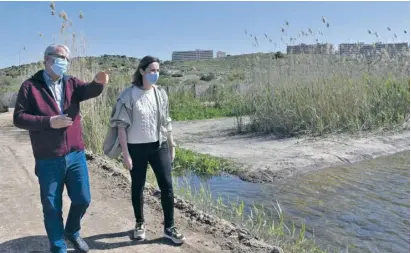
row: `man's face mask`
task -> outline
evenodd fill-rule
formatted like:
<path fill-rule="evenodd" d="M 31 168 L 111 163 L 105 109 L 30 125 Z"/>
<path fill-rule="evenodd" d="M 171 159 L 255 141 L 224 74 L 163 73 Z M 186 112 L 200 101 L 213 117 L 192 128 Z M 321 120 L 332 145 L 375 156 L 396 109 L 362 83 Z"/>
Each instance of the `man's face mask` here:
<path fill-rule="evenodd" d="M 56 57 L 52 57 L 53 61 L 53 63 L 51 66 L 52 71 L 57 75 L 60 76 L 62 76 L 67 72 L 69 63 L 67 59 L 63 58 Z"/>

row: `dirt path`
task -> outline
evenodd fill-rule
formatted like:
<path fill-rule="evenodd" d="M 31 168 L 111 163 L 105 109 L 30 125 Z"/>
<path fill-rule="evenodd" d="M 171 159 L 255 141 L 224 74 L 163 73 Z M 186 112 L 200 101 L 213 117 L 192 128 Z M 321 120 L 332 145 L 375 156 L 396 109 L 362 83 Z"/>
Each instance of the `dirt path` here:
<path fill-rule="evenodd" d="M 410 134 L 409 130 L 399 133 L 380 136 L 375 135 L 356 137 L 341 135 L 323 138 L 291 138 L 279 140 L 272 136 L 238 135 L 233 135 L 236 125 L 235 117 L 220 119 L 204 120 L 173 123 L 173 131 L 175 139 L 179 146 L 198 152 L 231 159 L 245 165 L 245 169 L 237 172 L 238 176 L 245 181 L 258 182 L 270 182 L 300 173 L 347 163 L 354 163 L 362 160 L 409 150 L 410 144 Z"/>
<path fill-rule="evenodd" d="M 199 216 L 197 211 L 187 203 L 177 200 L 176 222 L 187 237 L 187 242 L 181 246 L 173 246 L 166 240 L 161 238 L 162 226 L 162 213 L 158 193 L 152 189 L 146 192 L 145 214 L 147 221 L 147 242 L 139 243 L 130 240 L 130 231 L 134 225 L 128 182 L 125 176 L 114 168 L 110 168 L 102 158 L 88 155 L 89 161 L 92 201 L 91 205 L 83 220 L 82 234 L 90 246 L 92 252 L 105 252 L 114 253 L 141 252 L 152 253 L 165 252 L 169 253 L 176 252 L 271 252 L 273 248 L 257 241 L 246 233 L 228 223 L 209 216 Z M 0 114 L 0 214 L 0 253 L 33 253 L 48 252 L 48 242 L 45 232 L 39 195 L 39 188 L 34 171 L 34 162 L 27 132 L 12 127 L 11 113 Z M 67 215 L 70 202 L 65 190 L 63 216 Z"/>

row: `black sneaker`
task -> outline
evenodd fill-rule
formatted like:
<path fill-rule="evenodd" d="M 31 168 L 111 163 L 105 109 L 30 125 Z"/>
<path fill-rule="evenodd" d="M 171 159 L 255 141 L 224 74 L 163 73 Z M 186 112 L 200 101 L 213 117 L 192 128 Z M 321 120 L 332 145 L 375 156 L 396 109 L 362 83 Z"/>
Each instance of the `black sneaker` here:
<path fill-rule="evenodd" d="M 82 253 L 85 253 L 89 251 L 89 247 L 88 245 L 80 236 L 76 237 L 66 235 L 66 239 L 72 243 L 74 249 Z"/>
<path fill-rule="evenodd" d="M 146 239 L 145 230 L 145 224 L 143 223 L 136 223 L 135 228 L 133 232 L 133 238 L 139 241 L 144 241 Z"/>
<path fill-rule="evenodd" d="M 165 229 L 164 232 L 164 237 L 170 239 L 176 244 L 183 244 L 185 240 L 185 239 L 184 235 L 179 232 L 176 227 L 173 226 L 173 227 Z"/>

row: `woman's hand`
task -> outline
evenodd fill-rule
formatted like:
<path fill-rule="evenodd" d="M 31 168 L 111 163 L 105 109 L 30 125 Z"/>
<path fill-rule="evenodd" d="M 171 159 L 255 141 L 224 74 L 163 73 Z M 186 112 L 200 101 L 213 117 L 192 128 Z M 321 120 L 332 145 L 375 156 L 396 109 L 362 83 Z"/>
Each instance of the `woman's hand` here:
<path fill-rule="evenodd" d="M 127 136 L 126 131 L 124 127 L 118 127 L 118 136 L 120 144 L 122 149 L 123 157 L 123 164 L 124 168 L 131 171 L 133 166 L 131 157 L 128 150 L 127 143 Z"/>
<path fill-rule="evenodd" d="M 130 158 L 130 154 L 129 156 L 128 154 L 124 156 L 123 160 L 123 164 L 124 168 L 131 171 L 133 166 L 131 156 Z"/>
<path fill-rule="evenodd" d="M 172 146 L 170 148 L 170 154 L 171 162 L 173 162 L 175 158 L 175 148 L 176 147 Z"/>

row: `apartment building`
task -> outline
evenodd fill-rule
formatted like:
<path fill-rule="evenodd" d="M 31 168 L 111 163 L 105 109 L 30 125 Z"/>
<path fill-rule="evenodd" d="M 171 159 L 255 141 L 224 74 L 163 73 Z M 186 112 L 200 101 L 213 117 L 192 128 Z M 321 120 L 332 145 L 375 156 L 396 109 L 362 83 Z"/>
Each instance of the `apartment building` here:
<path fill-rule="evenodd" d="M 226 57 L 226 53 L 227 52 L 217 51 L 216 56 L 216 58 L 222 58 Z"/>
<path fill-rule="evenodd" d="M 374 44 L 356 43 L 344 43 L 339 45 L 339 51 L 340 55 L 357 55 L 359 54 L 367 56 L 371 56 L 384 51 L 391 55 L 405 51 L 409 51 L 409 44 L 407 43 L 378 43 Z"/>
<path fill-rule="evenodd" d="M 204 50 L 196 49 L 198 50 L 188 51 L 176 51 L 172 52 L 172 61 L 181 61 L 198 60 L 209 59 L 213 59 L 214 55 L 214 51 L 212 50 Z"/>
<path fill-rule="evenodd" d="M 343 44 L 339 44 L 339 51 L 340 55 L 356 55 L 360 53 L 361 44 L 362 45 L 365 43 L 341 43 Z"/>
<path fill-rule="evenodd" d="M 319 43 L 315 44 L 301 44 L 297 45 L 287 46 L 287 54 L 333 54 L 334 52 L 334 48 L 332 44 L 328 43 Z"/>

